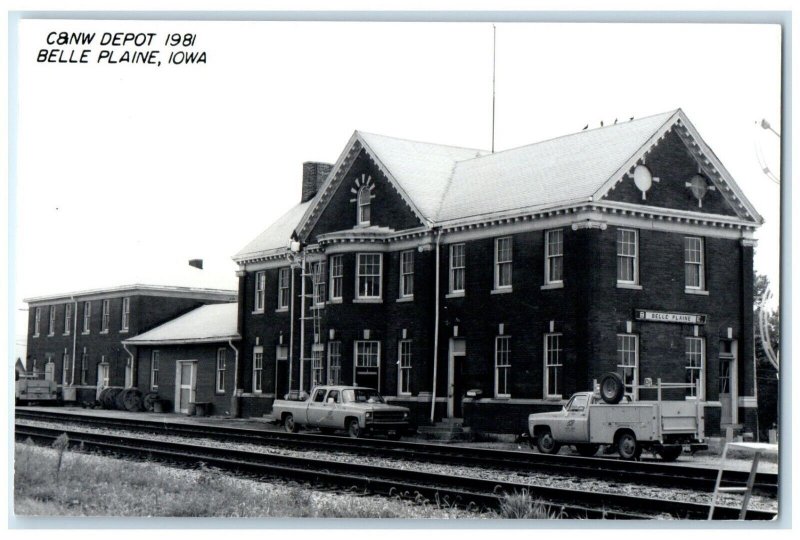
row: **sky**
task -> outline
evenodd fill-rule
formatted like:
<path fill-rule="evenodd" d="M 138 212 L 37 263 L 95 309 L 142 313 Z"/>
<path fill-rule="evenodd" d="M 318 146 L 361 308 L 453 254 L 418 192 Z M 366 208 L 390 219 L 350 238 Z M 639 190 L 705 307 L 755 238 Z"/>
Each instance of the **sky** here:
<path fill-rule="evenodd" d="M 303 161 L 335 162 L 354 130 L 459 146 L 490 149 L 492 137 L 492 23 L 232 22 L 21 20 L 17 51 L 16 166 L 10 179 L 17 197 L 9 202 L 15 210 L 16 343 L 24 346 L 27 313 L 23 298 L 131 283 L 236 288 L 235 266 L 230 257 L 299 200 Z M 495 150 L 505 150 L 592 127 L 682 108 L 766 221 L 757 233 L 756 270 L 769 276 L 777 296 L 779 253 L 779 187 L 762 172 L 763 165 L 779 172 L 779 137 L 756 124 L 762 119 L 780 126 L 780 29 L 777 25 L 557 24 L 501 23 L 496 25 Z M 193 51 L 206 53 L 207 64 L 168 65 L 167 33 L 194 33 Z M 158 49 L 162 65 L 96 63 L 100 48 L 115 53 Z M 98 47 L 104 32 L 156 33 L 152 47 Z M 36 62 L 42 49 L 92 49 L 92 62 L 85 64 Z M 90 47 L 47 45 L 49 32 L 97 32 Z M 194 257 L 206 261 L 202 272 L 186 265 Z"/>

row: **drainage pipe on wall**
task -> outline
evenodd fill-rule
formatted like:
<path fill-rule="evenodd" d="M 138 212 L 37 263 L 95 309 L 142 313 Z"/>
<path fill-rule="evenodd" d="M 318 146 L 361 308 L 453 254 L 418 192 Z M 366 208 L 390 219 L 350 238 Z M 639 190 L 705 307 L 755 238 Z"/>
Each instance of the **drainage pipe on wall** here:
<path fill-rule="evenodd" d="M 432 400 L 430 418 L 432 424 L 434 422 L 435 414 L 436 393 L 437 383 L 438 351 L 440 303 L 440 245 L 441 229 L 437 230 L 435 256 L 436 257 L 435 270 L 436 274 L 435 281 L 435 316 L 434 339 L 433 370 Z"/>
<path fill-rule="evenodd" d="M 74 386 L 75 378 L 75 361 L 76 349 L 77 327 L 77 301 L 72 296 L 71 299 L 74 303 L 73 308 L 74 312 L 73 315 L 74 319 L 72 331 L 73 335 L 72 360 L 72 373 L 70 386 Z"/>
<path fill-rule="evenodd" d="M 134 381 L 135 367 L 135 358 L 124 342 L 122 342 L 123 347 L 129 356 L 131 360 L 131 367 L 130 371 L 131 375 L 131 387 L 135 387 L 136 385 Z"/>

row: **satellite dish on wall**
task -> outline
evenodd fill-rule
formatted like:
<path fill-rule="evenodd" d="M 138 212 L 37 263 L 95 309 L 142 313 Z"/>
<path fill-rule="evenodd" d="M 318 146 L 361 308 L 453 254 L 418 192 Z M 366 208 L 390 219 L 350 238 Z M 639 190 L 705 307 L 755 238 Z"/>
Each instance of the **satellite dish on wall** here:
<path fill-rule="evenodd" d="M 634 170 L 633 176 L 635 185 L 642 193 L 643 200 L 646 199 L 646 193 L 652 186 L 653 178 L 649 168 L 644 165 L 637 165 Z"/>

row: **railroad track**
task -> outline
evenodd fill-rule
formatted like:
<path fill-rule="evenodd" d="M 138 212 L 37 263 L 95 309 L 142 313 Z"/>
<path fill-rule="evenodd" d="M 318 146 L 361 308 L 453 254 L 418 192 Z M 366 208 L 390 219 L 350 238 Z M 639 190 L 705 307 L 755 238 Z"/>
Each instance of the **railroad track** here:
<path fill-rule="evenodd" d="M 63 433 L 67 435 L 70 446 L 140 459 L 148 459 L 195 467 L 200 465 L 265 478 L 279 478 L 347 489 L 357 489 L 372 493 L 393 496 L 422 497 L 468 508 L 498 508 L 503 494 L 527 491 L 534 499 L 542 499 L 570 518 L 640 519 L 668 515 L 680 519 L 706 519 L 709 509 L 708 505 L 643 498 L 633 496 L 536 486 L 416 471 L 397 467 L 384 467 L 237 450 L 146 438 L 141 435 L 126 436 L 15 424 L 15 436 L 17 440 L 31 439 L 43 443 L 50 443 Z M 714 519 L 737 519 L 739 509 L 727 507 L 716 507 Z M 773 511 L 749 510 L 747 520 L 771 520 L 777 516 Z"/>
<path fill-rule="evenodd" d="M 230 442 L 277 446 L 294 449 L 311 449 L 330 452 L 335 451 L 400 460 L 471 466 L 522 473 L 544 473 L 660 487 L 689 489 L 698 491 L 713 492 L 718 469 L 651 462 L 634 462 L 603 458 L 590 458 L 562 455 L 545 455 L 531 452 L 505 451 L 451 445 L 418 443 L 377 439 L 358 439 L 309 433 L 294 434 L 271 430 L 258 430 L 225 426 L 169 423 L 161 421 L 136 418 L 111 418 L 75 413 L 34 410 L 17 408 L 16 419 L 67 422 L 100 427 L 198 438 L 199 437 Z M 770 473 L 758 473 L 754 490 L 761 495 L 775 497 L 777 493 L 778 475 Z M 745 486 L 748 473 L 739 471 L 726 471 L 723 480 L 724 486 Z"/>

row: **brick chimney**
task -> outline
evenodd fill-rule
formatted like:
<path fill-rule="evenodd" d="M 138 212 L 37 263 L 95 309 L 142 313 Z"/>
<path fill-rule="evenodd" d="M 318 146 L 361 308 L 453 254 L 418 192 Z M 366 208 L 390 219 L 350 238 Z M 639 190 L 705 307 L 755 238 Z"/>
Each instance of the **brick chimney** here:
<path fill-rule="evenodd" d="M 332 164 L 317 162 L 304 162 L 303 167 L 302 188 L 301 203 L 306 202 L 313 198 L 333 168 Z"/>

